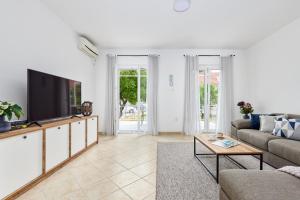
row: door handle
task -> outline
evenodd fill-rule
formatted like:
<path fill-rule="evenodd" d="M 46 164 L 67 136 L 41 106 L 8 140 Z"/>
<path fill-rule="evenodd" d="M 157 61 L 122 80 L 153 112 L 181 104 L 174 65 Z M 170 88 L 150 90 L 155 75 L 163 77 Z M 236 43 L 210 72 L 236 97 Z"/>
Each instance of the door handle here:
<path fill-rule="evenodd" d="M 27 139 L 27 138 L 26 134 L 24 137 L 23 135 L 23 139 Z"/>

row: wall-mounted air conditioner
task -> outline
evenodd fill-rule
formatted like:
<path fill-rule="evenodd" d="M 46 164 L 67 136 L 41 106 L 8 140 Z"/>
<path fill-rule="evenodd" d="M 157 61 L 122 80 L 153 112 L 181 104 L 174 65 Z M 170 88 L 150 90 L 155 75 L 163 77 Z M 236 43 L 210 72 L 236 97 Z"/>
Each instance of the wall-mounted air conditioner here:
<path fill-rule="evenodd" d="M 95 45 L 86 38 L 81 36 L 80 38 L 79 36 L 79 49 L 83 51 L 83 52 L 89 56 L 94 59 L 96 59 L 99 54 L 99 51 Z"/>

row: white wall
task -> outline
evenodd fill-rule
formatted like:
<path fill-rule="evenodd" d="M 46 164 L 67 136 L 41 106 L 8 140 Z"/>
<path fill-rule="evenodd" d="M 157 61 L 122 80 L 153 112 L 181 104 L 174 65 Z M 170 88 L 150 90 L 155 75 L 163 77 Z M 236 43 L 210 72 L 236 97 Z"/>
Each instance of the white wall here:
<path fill-rule="evenodd" d="M 121 54 L 147 54 L 152 53 L 160 55 L 159 77 L 158 110 L 159 110 L 158 117 L 159 117 L 158 124 L 160 132 L 181 132 L 183 127 L 184 97 L 184 85 L 185 65 L 184 54 L 217 54 L 228 55 L 234 53 L 236 54 L 235 61 L 235 74 L 234 81 L 236 84 L 234 90 L 243 91 L 241 88 L 243 85 L 241 75 L 244 71 L 244 55 L 243 51 L 223 50 L 201 50 L 181 49 L 137 50 L 132 50 L 128 49 L 118 50 L 107 49 L 101 51 L 101 55 L 96 66 L 97 67 L 96 78 L 96 95 L 97 93 L 96 102 L 96 111 L 100 116 L 101 124 L 104 124 L 106 89 L 106 53 Z M 174 74 L 174 88 L 170 88 L 168 85 L 168 78 L 170 74 Z M 242 98 L 242 94 L 234 95 L 234 100 Z M 105 126 L 100 126 L 102 132 L 104 127 Z"/>
<path fill-rule="evenodd" d="M 14 0 L 2 0 L 0 8 L 0 65 L 0 100 L 8 100 L 13 101 L 21 105 L 26 111 L 27 97 L 27 68 L 33 69 L 68 78 L 80 81 L 82 82 L 83 96 L 82 100 L 94 100 L 94 68 L 91 61 L 88 57 L 78 50 L 76 34 L 54 14 L 38 0 L 28 0 L 24 1 Z"/>
<path fill-rule="evenodd" d="M 246 55 L 245 50 L 239 50 L 234 60 L 233 77 L 233 119 L 237 119 L 241 118 L 240 110 L 237 106 L 238 101 L 243 101 L 248 99 L 248 84 L 249 86 L 247 70 Z"/>
<path fill-rule="evenodd" d="M 300 114 L 300 106 L 299 102 L 300 96 L 299 88 L 300 82 L 300 60 L 299 56 L 300 50 L 300 19 L 298 19 L 262 41 L 250 48 L 246 51 L 247 71 L 246 81 L 248 86 L 244 89 L 248 91 L 248 100 L 252 102 L 257 113 L 264 113 L 279 112 Z"/>

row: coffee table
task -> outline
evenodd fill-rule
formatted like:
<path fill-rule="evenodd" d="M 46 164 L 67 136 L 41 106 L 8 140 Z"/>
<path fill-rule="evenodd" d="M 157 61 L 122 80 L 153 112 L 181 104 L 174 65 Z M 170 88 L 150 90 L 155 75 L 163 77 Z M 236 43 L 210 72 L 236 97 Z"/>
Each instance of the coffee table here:
<path fill-rule="evenodd" d="M 236 146 L 229 148 L 225 148 L 212 144 L 215 141 L 210 141 L 210 135 L 212 134 L 200 134 L 202 135 L 194 136 L 194 155 L 212 176 L 216 181 L 218 184 L 219 180 L 219 156 L 223 156 L 238 166 L 244 169 L 248 169 L 232 158 L 229 156 L 236 155 L 246 155 L 259 156 L 260 164 L 260 170 L 263 170 L 263 151 L 257 149 L 251 146 L 246 144 L 239 141 L 240 144 Z M 216 174 L 215 176 L 209 168 L 209 167 L 205 165 L 203 161 L 201 160 L 201 156 L 207 156 L 210 155 L 216 156 Z M 212 152 L 213 153 L 197 153 L 197 141 L 199 142 Z M 224 136 L 224 139 L 228 139 L 236 141 L 238 140 L 236 140 L 228 136 Z"/>

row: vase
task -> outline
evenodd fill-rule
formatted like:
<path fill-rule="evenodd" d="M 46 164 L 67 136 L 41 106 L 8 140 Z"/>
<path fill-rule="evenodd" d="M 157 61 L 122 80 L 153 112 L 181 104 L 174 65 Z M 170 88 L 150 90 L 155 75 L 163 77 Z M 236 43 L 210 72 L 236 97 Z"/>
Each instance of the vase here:
<path fill-rule="evenodd" d="M 0 133 L 8 131 L 12 130 L 11 129 L 11 123 L 6 121 L 5 122 L 5 117 L 4 116 L 0 116 Z"/>
<path fill-rule="evenodd" d="M 250 119 L 249 115 L 248 114 L 244 114 L 243 117 L 243 119 Z"/>

